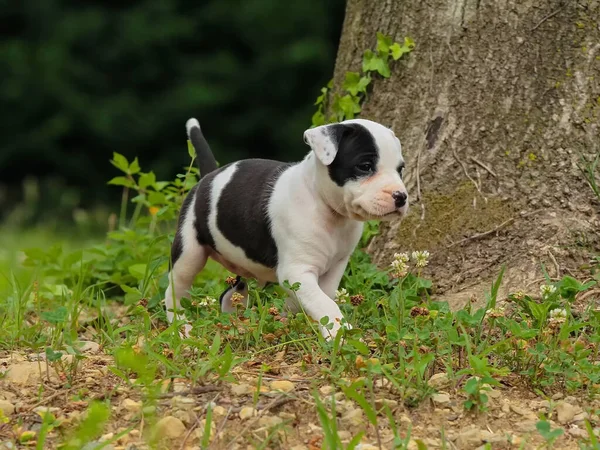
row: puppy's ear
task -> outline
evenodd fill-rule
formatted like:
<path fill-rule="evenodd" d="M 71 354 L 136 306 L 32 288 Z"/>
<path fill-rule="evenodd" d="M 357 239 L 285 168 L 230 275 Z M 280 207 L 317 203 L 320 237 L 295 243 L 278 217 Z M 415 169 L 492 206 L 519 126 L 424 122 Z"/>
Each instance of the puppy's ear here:
<path fill-rule="evenodd" d="M 351 131 L 351 127 L 337 123 L 335 124 L 324 125 L 309 129 L 304 132 L 304 142 L 309 145 L 319 160 L 326 166 L 330 165 L 333 161 L 338 151 L 339 145 L 341 140 L 344 135 Z"/>

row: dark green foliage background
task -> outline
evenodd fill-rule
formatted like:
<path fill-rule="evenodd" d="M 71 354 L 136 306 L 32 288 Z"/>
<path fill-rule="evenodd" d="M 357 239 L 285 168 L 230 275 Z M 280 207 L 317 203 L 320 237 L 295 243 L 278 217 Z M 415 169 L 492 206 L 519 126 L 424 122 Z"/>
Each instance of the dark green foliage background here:
<path fill-rule="evenodd" d="M 310 125 L 314 99 L 331 76 L 344 12 L 343 0 L 286 2 L 274 0 L 216 0 L 189 2 L 183 0 L 93 1 L 57 0 L 0 1 L 0 74 L 0 112 L 1 116 L 0 179 L 4 194 L 0 196 L 0 208 L 18 201 L 21 182 L 28 174 L 42 179 L 59 178 L 78 190 L 76 204 L 118 200 L 119 192 L 105 184 L 115 173 L 108 161 L 114 150 L 131 158 L 138 155 L 146 170 L 154 170 L 159 178 L 169 178 L 188 161 L 184 123 L 191 115 L 198 118 L 221 164 L 249 156 L 295 160 L 305 153 L 301 132 Z M 49 190 L 42 187 L 41 197 Z"/>

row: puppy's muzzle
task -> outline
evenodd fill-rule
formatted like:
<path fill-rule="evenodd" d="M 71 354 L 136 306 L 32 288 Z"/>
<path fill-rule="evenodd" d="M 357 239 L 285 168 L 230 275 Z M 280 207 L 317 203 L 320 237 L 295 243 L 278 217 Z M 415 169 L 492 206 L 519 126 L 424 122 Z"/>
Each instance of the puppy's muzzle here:
<path fill-rule="evenodd" d="M 398 209 L 403 207 L 406 205 L 408 196 L 407 197 L 407 193 L 400 191 L 395 191 L 391 194 L 394 201 L 395 205 Z"/>

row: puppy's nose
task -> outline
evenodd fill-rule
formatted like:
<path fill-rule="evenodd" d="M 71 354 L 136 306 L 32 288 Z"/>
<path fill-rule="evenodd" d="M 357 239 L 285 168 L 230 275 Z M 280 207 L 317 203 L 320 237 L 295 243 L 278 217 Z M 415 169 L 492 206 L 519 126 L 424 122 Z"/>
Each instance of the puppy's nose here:
<path fill-rule="evenodd" d="M 395 202 L 395 207 L 399 208 L 403 207 L 406 203 L 407 198 L 407 194 L 405 192 L 399 191 L 395 191 L 391 194 Z"/>

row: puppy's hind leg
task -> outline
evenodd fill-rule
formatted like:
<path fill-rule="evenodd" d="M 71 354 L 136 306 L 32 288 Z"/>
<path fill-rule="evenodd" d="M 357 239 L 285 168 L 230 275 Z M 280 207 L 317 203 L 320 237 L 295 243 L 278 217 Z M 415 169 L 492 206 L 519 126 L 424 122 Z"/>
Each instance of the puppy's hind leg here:
<path fill-rule="evenodd" d="M 205 267 L 209 253 L 197 240 L 194 227 L 195 215 L 192 208 L 185 207 L 189 205 L 187 198 L 182 213 L 180 224 L 171 249 L 171 259 L 172 267 L 169 273 L 169 285 L 165 294 L 165 303 L 167 311 L 167 318 L 170 324 L 175 319 L 186 319 L 181 312 L 180 298 L 186 294 L 192 286 L 195 276 Z M 189 335 L 191 327 L 188 323 L 185 327 L 185 336 Z"/>
<path fill-rule="evenodd" d="M 199 244 L 196 249 L 184 249 L 172 268 L 169 274 L 169 285 L 166 291 L 165 298 L 165 303 L 167 311 L 167 317 L 170 324 L 176 318 L 179 320 L 186 319 L 182 313 L 180 300 L 189 290 L 192 286 L 195 277 L 205 266 L 207 259 L 207 253 Z M 190 324 L 185 324 L 185 334 L 188 335 L 191 328 Z"/>
<path fill-rule="evenodd" d="M 221 294 L 220 299 L 221 311 L 227 313 L 232 313 L 236 311 L 238 305 L 243 305 L 244 308 L 247 307 L 248 301 L 248 285 L 241 276 L 237 276 L 234 283 L 226 290 Z"/>

